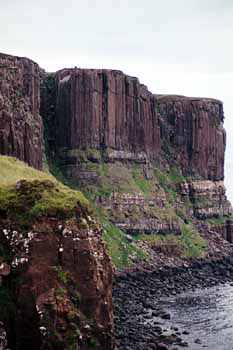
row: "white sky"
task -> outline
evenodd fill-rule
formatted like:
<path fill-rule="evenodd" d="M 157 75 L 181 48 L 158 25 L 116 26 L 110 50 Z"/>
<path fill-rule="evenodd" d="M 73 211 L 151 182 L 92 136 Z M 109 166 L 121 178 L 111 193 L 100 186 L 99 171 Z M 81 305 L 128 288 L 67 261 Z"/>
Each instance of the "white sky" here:
<path fill-rule="evenodd" d="M 0 0 L 0 51 L 6 53 L 29 57 L 38 63 L 43 68 L 49 71 L 53 71 L 66 67 L 114 68 L 122 70 L 128 74 L 139 77 L 140 81 L 148 86 L 153 93 L 173 93 L 193 96 L 214 97 L 224 101 L 225 119 L 225 127 L 227 131 L 226 172 L 226 183 L 229 197 L 233 203 L 233 118 L 233 86 L 233 0 L 97 0 Z"/>

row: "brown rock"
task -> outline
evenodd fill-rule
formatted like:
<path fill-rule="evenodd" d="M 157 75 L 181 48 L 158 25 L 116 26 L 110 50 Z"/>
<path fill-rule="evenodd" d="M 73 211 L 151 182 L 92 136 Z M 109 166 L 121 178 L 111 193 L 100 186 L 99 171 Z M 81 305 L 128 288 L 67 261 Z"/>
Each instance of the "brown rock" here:
<path fill-rule="evenodd" d="M 42 121 L 39 114 L 40 94 L 39 90 L 40 82 L 40 70 L 38 65 L 29 59 L 16 57 L 4 54 L 0 54 L 0 154 L 14 156 L 37 168 L 42 168 L 42 140 L 43 136 L 42 127 Z"/>
<path fill-rule="evenodd" d="M 224 169 L 225 132 L 222 126 L 224 117 L 222 103 L 217 100 L 201 98 L 190 98 L 182 96 L 175 96 L 153 95 L 136 78 L 125 76 L 121 71 L 77 69 L 64 69 L 54 75 L 55 82 L 53 87 L 56 91 L 51 102 L 54 128 L 49 134 L 55 145 L 55 149 L 66 169 L 79 167 L 75 164 L 80 163 L 80 153 L 76 150 L 91 149 L 102 150 L 105 161 L 109 162 L 120 161 L 132 161 L 143 162 L 155 160 L 163 165 L 172 164 L 181 167 L 183 174 L 211 180 L 223 180 Z M 42 100 L 42 113 L 47 117 L 52 114 L 45 110 L 50 107 Z M 74 170 L 73 177 L 77 176 Z"/>
<path fill-rule="evenodd" d="M 159 96 L 155 96 L 157 109 L 160 116 L 161 124 L 161 136 L 162 148 L 169 162 L 175 163 L 181 167 L 184 175 L 190 175 L 194 177 L 201 177 L 207 180 L 222 180 L 224 176 L 224 154 L 226 142 L 225 131 L 223 127 L 223 121 L 224 117 L 222 104 L 219 100 L 200 98 L 189 98 L 182 96 Z"/>
<path fill-rule="evenodd" d="M 101 238 L 101 227 L 82 211 L 82 215 L 77 211 L 77 218 L 62 221 L 54 217 L 44 218 L 34 223 L 28 235 L 24 232 L 22 237 L 21 232 L 7 230 L 8 242 L 2 233 L 6 228 L 6 224 L 0 221 L 0 229 L 1 241 L 5 242 L 5 248 L 10 250 L 12 257 L 12 275 L 7 275 L 7 280 L 3 280 L 3 287 L 8 285 L 14 298 L 14 307 L 17 313 L 9 318 L 1 314 L 10 340 L 16 339 L 19 348 L 37 350 L 67 350 L 74 346 L 81 350 L 87 350 L 93 346 L 97 349 L 113 350 L 114 346 L 113 326 L 112 285 L 112 266 Z"/>
<path fill-rule="evenodd" d="M 68 163 L 75 161 L 74 150 L 92 148 L 99 149 L 101 148 L 106 150 L 106 159 L 113 160 L 131 160 L 144 159 L 149 155 L 154 157 L 158 156 L 160 149 L 160 133 L 154 103 L 153 95 L 149 92 L 145 86 L 140 84 L 138 79 L 124 75 L 121 71 L 76 69 L 65 69 L 55 74 L 57 94 L 56 113 L 55 114 L 57 129 L 56 149 L 59 155 L 65 158 Z"/>
<path fill-rule="evenodd" d="M 193 205 L 193 212 L 196 217 L 200 219 L 205 219 L 211 217 L 224 216 L 228 216 L 232 214 L 232 208 L 230 203 L 227 199 L 226 194 L 226 190 L 223 181 L 215 181 L 205 180 L 207 181 L 199 180 L 194 181 L 186 182 L 180 184 L 180 191 L 183 196 L 188 196 L 190 200 Z"/>

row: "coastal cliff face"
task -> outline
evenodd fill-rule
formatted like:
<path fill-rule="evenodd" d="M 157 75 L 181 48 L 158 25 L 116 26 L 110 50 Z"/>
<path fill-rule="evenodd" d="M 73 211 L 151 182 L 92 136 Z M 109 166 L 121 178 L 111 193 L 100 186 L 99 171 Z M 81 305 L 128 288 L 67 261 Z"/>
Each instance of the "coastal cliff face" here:
<path fill-rule="evenodd" d="M 48 75 L 44 80 L 42 104 L 41 113 L 44 117 L 50 154 L 56 161 L 66 178 L 90 193 L 98 205 L 102 206 L 110 220 L 126 233 L 135 235 L 148 233 L 167 234 L 182 234 L 189 219 L 199 231 L 206 231 L 206 224 L 210 232 L 214 226 L 215 234 L 226 231 L 226 220 L 230 219 L 232 208 L 226 197 L 223 181 L 224 175 L 224 156 L 226 141 L 225 131 L 223 127 L 224 116 L 222 103 L 217 100 L 205 98 L 194 98 L 179 96 L 153 95 L 136 78 L 127 76 L 119 71 L 78 69 L 63 69 L 52 75 Z"/>
<path fill-rule="evenodd" d="M 167 160 L 168 165 L 175 164 L 181 168 L 183 175 L 188 175 L 216 181 L 223 179 L 224 171 L 225 132 L 222 126 L 224 117 L 222 103 L 216 100 L 207 99 L 189 98 L 181 96 L 168 96 L 152 95 L 144 85 L 140 84 L 137 78 L 127 76 L 119 71 L 97 70 L 65 69 L 55 74 L 54 79 L 55 99 L 52 104 L 56 127 L 56 131 L 51 137 L 54 141 L 56 151 L 60 157 L 64 156 L 67 165 L 74 165 L 80 161 L 78 150 L 92 149 L 102 150 L 105 162 L 124 161 L 137 161 L 141 162 L 152 161 L 163 164 Z"/>
<path fill-rule="evenodd" d="M 42 168 L 42 143 L 43 137 L 42 120 L 39 114 L 40 98 L 40 69 L 38 65 L 32 61 L 26 58 L 21 58 L 3 54 L 0 54 L 0 154 L 14 156 L 36 168 Z"/>
<path fill-rule="evenodd" d="M 178 96 L 154 95 L 134 77 L 130 77 L 117 70 L 64 69 L 56 73 L 48 74 L 39 68 L 37 64 L 27 59 L 0 54 L 0 154 L 14 156 L 37 168 L 41 168 L 43 159 L 47 159 L 50 170 L 71 186 L 83 190 L 93 204 L 88 203 L 80 192 L 72 191 L 47 175 L 21 164 L 13 158 L 0 157 L 0 350 L 8 346 L 13 349 L 25 350 L 29 349 L 64 350 L 114 349 L 113 325 L 112 288 L 112 265 L 106 251 L 107 249 L 117 269 L 140 264 L 145 266 L 172 265 L 177 260 L 199 257 L 220 257 L 229 251 L 228 241 L 233 242 L 232 208 L 226 197 L 224 182 L 224 157 L 226 138 L 223 126 L 223 106 L 219 100 Z M 94 215 L 99 216 L 100 225 Z"/>
<path fill-rule="evenodd" d="M 158 96 L 156 99 L 156 107 L 159 114 L 159 118 L 161 122 L 161 136 L 164 155 L 168 160 L 169 163 L 176 163 L 181 168 L 183 175 L 195 178 L 201 178 L 207 180 L 218 181 L 224 179 L 224 155 L 226 143 L 225 131 L 223 127 L 224 114 L 223 113 L 223 106 L 221 102 L 217 100 L 202 98 L 189 98 L 181 96 Z"/>
<path fill-rule="evenodd" d="M 15 176 L 11 184 L 0 185 L 0 202 L 1 208 L 0 229 L 0 320 L 4 326 L 2 333 L 8 341 L 9 348 L 26 350 L 31 349 L 59 350 L 72 349 L 86 350 L 93 349 L 114 349 L 113 324 L 112 288 L 112 266 L 102 239 L 102 230 L 89 208 L 88 202 L 79 192 L 71 190 L 60 184 L 48 175 L 31 170 L 21 163 L 11 159 L 0 157 L 0 165 L 7 167 L 10 174 L 11 167 L 15 167 L 17 177 L 21 177 L 21 173 L 27 173 L 28 179 L 15 181 Z"/>

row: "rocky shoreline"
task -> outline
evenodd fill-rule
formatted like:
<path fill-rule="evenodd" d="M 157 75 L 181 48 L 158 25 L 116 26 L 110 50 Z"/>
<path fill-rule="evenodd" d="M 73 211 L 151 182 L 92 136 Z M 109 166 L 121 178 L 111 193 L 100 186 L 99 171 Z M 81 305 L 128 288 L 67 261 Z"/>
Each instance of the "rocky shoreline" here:
<path fill-rule="evenodd" d="M 169 349 L 173 350 L 188 347 L 188 343 L 183 339 L 182 335 L 187 334 L 188 330 L 181 333 L 178 328 L 174 325 L 168 329 L 162 326 L 164 320 L 172 318 L 166 310 L 161 309 L 160 300 L 164 297 L 174 296 L 187 291 L 215 286 L 233 282 L 233 251 L 229 255 L 217 260 L 207 260 L 201 259 L 193 260 L 189 265 L 185 263 L 179 267 L 161 267 L 153 271 L 140 270 L 118 274 L 115 278 L 113 293 L 115 309 L 115 325 L 118 350 L 164 350 Z M 195 339 L 198 345 L 199 339 Z"/>

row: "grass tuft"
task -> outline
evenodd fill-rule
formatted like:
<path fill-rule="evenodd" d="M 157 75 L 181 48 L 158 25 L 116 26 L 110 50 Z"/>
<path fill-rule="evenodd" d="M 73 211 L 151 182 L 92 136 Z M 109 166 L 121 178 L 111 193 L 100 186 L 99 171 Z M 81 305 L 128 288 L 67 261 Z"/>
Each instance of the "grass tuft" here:
<path fill-rule="evenodd" d="M 146 253 L 141 249 L 137 247 L 133 242 L 129 241 L 126 235 L 118 228 L 113 224 L 107 221 L 103 222 L 103 238 L 106 243 L 108 252 L 112 259 L 112 261 L 116 268 L 122 268 L 131 266 L 135 260 L 146 260 L 148 257 Z"/>
<path fill-rule="evenodd" d="M 81 205 L 87 208 L 90 206 L 88 201 L 81 192 L 73 190 L 57 181 L 54 177 L 30 167 L 24 163 L 13 158 L 2 156 L 0 156 L 0 205 L 1 211 L 14 215 L 21 223 L 25 221 L 26 222 L 37 216 L 44 215 L 51 211 L 55 211 L 59 213 L 72 214 L 77 206 Z"/>

